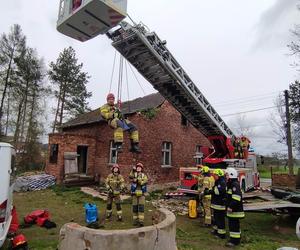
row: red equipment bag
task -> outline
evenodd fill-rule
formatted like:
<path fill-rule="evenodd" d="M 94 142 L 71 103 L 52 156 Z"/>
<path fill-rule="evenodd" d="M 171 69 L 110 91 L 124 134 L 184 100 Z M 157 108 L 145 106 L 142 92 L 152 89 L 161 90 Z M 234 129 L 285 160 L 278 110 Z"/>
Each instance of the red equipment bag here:
<path fill-rule="evenodd" d="M 17 214 L 15 206 L 14 205 L 11 213 L 12 215 L 12 220 L 8 231 L 11 235 L 11 233 L 16 233 L 19 228 L 19 223 Z"/>
<path fill-rule="evenodd" d="M 36 210 L 32 212 L 24 217 L 24 222 L 27 224 L 35 224 L 35 223 L 40 226 L 44 226 L 43 225 L 45 221 L 50 219 L 50 215 L 48 211 L 46 210 Z"/>

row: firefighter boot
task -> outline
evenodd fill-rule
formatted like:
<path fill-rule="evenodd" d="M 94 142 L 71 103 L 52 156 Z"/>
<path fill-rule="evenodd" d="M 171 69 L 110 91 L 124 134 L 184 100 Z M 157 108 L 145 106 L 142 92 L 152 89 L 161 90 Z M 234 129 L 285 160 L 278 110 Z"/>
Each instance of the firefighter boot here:
<path fill-rule="evenodd" d="M 141 153 L 140 146 L 139 148 L 139 143 L 133 143 L 132 141 L 131 146 L 130 152 L 135 153 Z"/>
<path fill-rule="evenodd" d="M 120 215 L 117 216 L 117 221 L 122 222 L 123 220 L 122 221 L 122 216 Z"/>

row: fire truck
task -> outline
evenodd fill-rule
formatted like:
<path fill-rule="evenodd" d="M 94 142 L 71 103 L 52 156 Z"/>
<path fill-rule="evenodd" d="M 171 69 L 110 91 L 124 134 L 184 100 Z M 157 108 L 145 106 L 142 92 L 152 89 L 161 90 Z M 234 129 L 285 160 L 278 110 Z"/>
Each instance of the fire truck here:
<path fill-rule="evenodd" d="M 140 23 L 130 24 L 122 20 L 127 16 L 127 0 L 78 0 L 60 0 L 59 14 L 57 24 L 57 30 L 66 35 L 82 42 L 86 41 L 100 34 L 106 34 L 112 41 L 112 45 L 126 60 L 132 64 L 149 83 L 185 117 L 197 129 L 208 138 L 214 149 L 213 153 L 204 159 L 204 164 L 212 168 L 225 168 L 231 166 L 238 168 L 240 181 L 243 190 L 248 190 L 251 188 L 259 185 L 259 177 L 256 166 L 256 158 L 254 153 L 250 153 L 248 160 L 242 159 L 234 159 L 234 153 L 235 149 L 234 144 L 236 137 L 198 88 L 183 68 L 168 49 L 165 40 L 161 40 L 155 32 L 150 32 L 146 26 Z M 195 189 L 195 180 L 191 179 L 192 174 L 199 174 L 198 169 L 188 168 L 180 169 L 181 190 L 186 191 Z"/>

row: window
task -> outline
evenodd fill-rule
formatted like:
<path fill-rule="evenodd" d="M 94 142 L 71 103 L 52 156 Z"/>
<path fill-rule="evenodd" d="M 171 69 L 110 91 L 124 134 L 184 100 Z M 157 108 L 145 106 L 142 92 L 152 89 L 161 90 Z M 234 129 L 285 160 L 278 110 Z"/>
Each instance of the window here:
<path fill-rule="evenodd" d="M 183 115 L 181 115 L 181 125 L 184 126 L 188 126 L 188 122 L 187 118 Z"/>
<path fill-rule="evenodd" d="M 109 164 L 113 164 L 117 163 L 117 159 L 118 153 L 113 141 L 110 141 L 110 153 Z"/>
<path fill-rule="evenodd" d="M 51 144 L 50 147 L 50 157 L 49 162 L 54 164 L 57 163 L 58 153 L 58 144 Z"/>
<path fill-rule="evenodd" d="M 202 165 L 203 153 L 201 151 L 201 145 L 196 145 L 196 150 L 195 157 L 194 157 L 196 160 L 196 165 Z"/>
<path fill-rule="evenodd" d="M 165 166 L 171 166 L 171 154 L 172 146 L 171 142 L 163 142 L 162 147 L 162 165 Z"/>

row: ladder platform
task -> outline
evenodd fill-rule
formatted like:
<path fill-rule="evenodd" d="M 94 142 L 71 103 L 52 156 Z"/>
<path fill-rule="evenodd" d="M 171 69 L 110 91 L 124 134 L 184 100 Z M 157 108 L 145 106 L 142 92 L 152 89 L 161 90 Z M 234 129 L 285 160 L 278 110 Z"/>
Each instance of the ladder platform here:
<path fill-rule="evenodd" d="M 115 26 L 126 17 L 127 0 L 79 0 L 78 6 L 74 6 L 74 2 L 78 1 L 76 0 L 60 0 L 59 16 L 57 23 L 57 30 L 61 33 L 82 42 L 86 41 L 100 34 L 105 34 L 109 30 Z"/>

